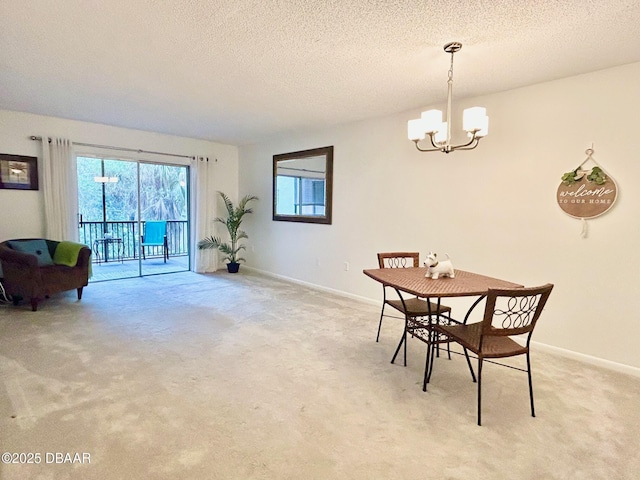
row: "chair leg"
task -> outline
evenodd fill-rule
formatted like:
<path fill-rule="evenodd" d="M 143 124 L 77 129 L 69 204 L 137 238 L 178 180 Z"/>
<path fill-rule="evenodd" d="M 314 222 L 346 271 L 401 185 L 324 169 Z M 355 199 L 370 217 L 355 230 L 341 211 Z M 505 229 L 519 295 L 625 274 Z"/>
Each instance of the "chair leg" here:
<path fill-rule="evenodd" d="M 36 298 L 32 298 L 30 304 L 31 302 L 32 311 L 37 311 L 38 301 L 38 299 Z"/>
<path fill-rule="evenodd" d="M 432 351 L 430 360 L 429 371 L 427 379 L 427 383 L 431 382 L 430 381 L 430 378 L 433 370 L 434 360 L 435 356 L 433 351 Z M 437 334 L 435 331 L 433 334 L 434 336 L 433 338 L 434 342 L 433 347 L 434 349 L 437 345 L 437 348 L 439 348 L 439 344 L 437 342 L 436 344 Z"/>
<path fill-rule="evenodd" d="M 404 365 L 406 368 L 407 364 L 407 333 L 406 329 L 407 329 L 408 320 L 405 319 L 404 341 Z"/>
<path fill-rule="evenodd" d="M 464 352 L 469 369 L 472 376 L 472 379 L 474 383 L 477 381 L 476 378 L 474 371 L 471 364 L 467 349 L 463 347 Z"/>
<path fill-rule="evenodd" d="M 427 350 L 426 355 L 425 366 L 423 382 L 423 392 L 427 392 L 427 384 L 429 379 L 428 377 L 430 372 L 429 371 L 430 360 L 432 344 L 431 343 L 427 343 Z"/>
<path fill-rule="evenodd" d="M 168 248 L 168 240 L 166 235 L 165 234 L 163 241 L 163 251 L 164 263 L 166 263 L 169 257 Z"/>
<path fill-rule="evenodd" d="M 401 347 L 402 347 L 403 343 L 406 343 L 406 328 L 405 331 L 404 331 L 400 341 L 395 351 L 391 361 L 392 365 L 394 363 L 397 356 L 399 352 Z"/>
<path fill-rule="evenodd" d="M 478 383 L 477 404 L 477 412 L 478 426 L 481 426 L 481 376 L 482 372 L 483 360 L 480 356 L 478 362 L 478 378 L 477 385 Z"/>
<path fill-rule="evenodd" d="M 406 368 L 407 364 L 407 330 L 405 326 L 404 333 L 404 365 Z"/>
<path fill-rule="evenodd" d="M 449 337 L 448 339 L 447 346 L 448 359 L 451 360 L 451 353 L 450 346 L 451 342 Z M 451 324 L 451 315 L 449 311 L 448 316 L 449 324 Z"/>
<path fill-rule="evenodd" d="M 532 380 L 529 351 L 526 353 L 527 365 L 527 370 L 529 386 L 529 387 L 531 410 L 532 417 L 535 417 L 534 400 L 533 393 Z"/>
<path fill-rule="evenodd" d="M 83 287 L 79 287 L 78 289 L 77 287 L 77 296 L 78 300 L 80 300 L 82 299 Z"/>
<path fill-rule="evenodd" d="M 380 316 L 378 329 L 376 338 L 376 342 L 378 342 L 381 329 L 381 326 L 384 313 L 385 303 L 383 303 Z"/>
<path fill-rule="evenodd" d="M 430 329 L 429 334 L 429 340 L 427 343 L 427 352 L 425 364 L 425 369 L 423 383 L 423 391 L 427 391 L 427 385 L 430 381 L 431 374 L 433 370 L 434 359 L 436 354 L 437 342 L 436 342 L 438 334 L 432 329 Z"/>
<path fill-rule="evenodd" d="M 406 368 L 407 364 L 407 329 L 408 321 L 405 316 L 405 325 L 404 329 L 403 334 L 394 354 L 391 361 L 392 365 L 394 363 L 397 356 L 400 350 L 404 343 L 404 365 Z"/>

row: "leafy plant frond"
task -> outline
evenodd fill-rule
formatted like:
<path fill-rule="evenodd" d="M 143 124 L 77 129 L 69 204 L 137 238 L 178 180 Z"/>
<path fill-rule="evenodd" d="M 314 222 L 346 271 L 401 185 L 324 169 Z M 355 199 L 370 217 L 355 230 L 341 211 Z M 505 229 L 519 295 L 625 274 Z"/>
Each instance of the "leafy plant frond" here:
<path fill-rule="evenodd" d="M 232 248 L 232 246 L 226 243 L 221 243 L 218 247 L 219 250 L 223 253 L 229 256 L 233 256 L 237 253 L 237 249 Z"/>
<path fill-rule="evenodd" d="M 230 243 L 222 242 L 220 238 L 212 236 L 199 241 L 198 246 L 199 249 L 211 249 L 216 248 L 225 255 L 224 259 L 230 262 L 236 262 L 245 261 L 245 259 L 237 256 L 238 252 L 246 249 L 244 245 L 238 244 L 239 240 L 248 238 L 247 233 L 239 229 L 244 216 L 253 212 L 252 208 L 248 207 L 249 202 L 258 200 L 258 197 L 253 195 L 246 195 L 240 200 L 237 207 L 236 207 L 227 195 L 219 191 L 218 193 L 225 205 L 227 212 L 226 218 L 222 217 L 218 217 L 214 218 L 214 222 L 223 224 L 226 226 L 230 239 Z"/>
<path fill-rule="evenodd" d="M 227 195 L 222 192 L 218 192 L 225 204 L 226 209 L 229 217 L 231 217 L 232 216 L 234 211 L 234 207 L 232 202 Z"/>
<path fill-rule="evenodd" d="M 219 248 L 220 244 L 222 243 L 220 238 L 218 237 L 211 236 L 206 238 L 199 241 L 197 245 L 199 250 L 200 249 L 202 250 L 206 249 L 210 249 Z"/>
<path fill-rule="evenodd" d="M 246 205 L 251 201 L 258 200 L 258 196 L 249 195 L 247 195 L 241 199 L 238 206 L 238 211 L 240 211 L 244 213 L 245 214 L 253 213 L 253 209 L 249 207 L 249 209 Z"/>

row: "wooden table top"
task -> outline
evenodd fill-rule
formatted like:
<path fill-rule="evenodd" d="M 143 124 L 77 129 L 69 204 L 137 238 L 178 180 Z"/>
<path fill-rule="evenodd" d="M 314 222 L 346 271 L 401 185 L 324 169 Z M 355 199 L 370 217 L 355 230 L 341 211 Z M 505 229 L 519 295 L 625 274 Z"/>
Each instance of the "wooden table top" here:
<path fill-rule="evenodd" d="M 524 288 L 522 285 L 466 271 L 455 269 L 455 278 L 443 277 L 435 279 L 425 277 L 427 270 L 426 266 L 418 268 L 402 268 L 364 269 L 363 273 L 373 279 L 385 285 L 394 287 L 401 291 L 420 297 L 426 298 L 471 296 L 486 295 L 489 288 L 502 289 Z"/>

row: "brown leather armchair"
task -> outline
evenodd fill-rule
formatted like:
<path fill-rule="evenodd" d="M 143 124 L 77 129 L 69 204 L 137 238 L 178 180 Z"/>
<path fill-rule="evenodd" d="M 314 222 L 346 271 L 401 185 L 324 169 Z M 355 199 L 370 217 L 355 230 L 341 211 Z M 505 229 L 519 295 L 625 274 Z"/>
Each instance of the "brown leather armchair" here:
<path fill-rule="evenodd" d="M 29 300 L 33 311 L 37 310 L 38 302 L 53 294 L 69 290 L 76 289 L 78 300 L 82 298 L 83 287 L 88 284 L 91 255 L 91 250 L 85 246 L 80 249 L 76 265 L 70 266 L 58 264 L 44 265 L 39 265 L 38 257 L 34 254 L 19 251 L 11 247 L 10 242 L 16 242 L 34 240 L 39 239 L 18 239 L 0 242 L 0 262 L 3 274 L 3 283 L 7 293 L 12 296 L 14 305 L 18 304 L 20 299 Z M 60 242 L 45 239 L 49 254 L 53 259 L 57 247 Z"/>

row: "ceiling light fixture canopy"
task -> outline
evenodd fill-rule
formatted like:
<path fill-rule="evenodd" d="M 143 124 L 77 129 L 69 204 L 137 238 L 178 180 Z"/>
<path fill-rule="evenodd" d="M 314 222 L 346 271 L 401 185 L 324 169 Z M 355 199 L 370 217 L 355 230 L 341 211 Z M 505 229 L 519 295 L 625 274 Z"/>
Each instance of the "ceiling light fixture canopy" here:
<path fill-rule="evenodd" d="M 463 110 L 463 127 L 470 139 L 467 143 L 456 145 L 451 145 L 451 113 L 453 82 L 453 64 L 454 54 L 462 49 L 462 44 L 458 42 L 451 42 L 444 45 L 444 51 L 451 54 L 451 64 L 448 73 L 448 87 L 446 121 L 442 120 L 442 111 L 434 109 L 423 112 L 421 118 L 408 121 L 408 138 L 414 142 L 418 151 L 429 152 L 439 151 L 447 154 L 455 150 L 470 150 L 476 148 L 481 138 L 488 134 L 488 118 L 485 107 L 473 107 Z M 422 148 L 418 143 L 428 135 L 432 148 Z"/>

